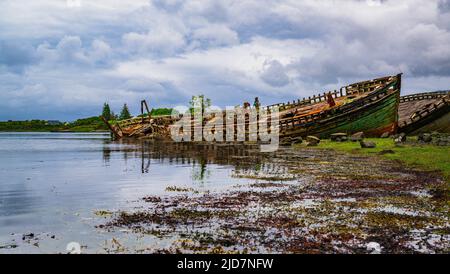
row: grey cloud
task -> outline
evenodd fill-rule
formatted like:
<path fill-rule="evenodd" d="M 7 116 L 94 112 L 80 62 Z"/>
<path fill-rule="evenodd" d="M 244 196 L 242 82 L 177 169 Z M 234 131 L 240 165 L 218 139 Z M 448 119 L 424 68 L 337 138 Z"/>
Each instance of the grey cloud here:
<path fill-rule="evenodd" d="M 4 65 L 9 69 L 15 72 L 22 72 L 23 68 L 29 65 L 34 63 L 37 59 L 35 49 L 31 45 L 27 45 L 19 42 L 0 41 L 0 65 Z"/>
<path fill-rule="evenodd" d="M 273 60 L 265 63 L 265 67 L 260 77 L 264 80 L 263 81 L 272 86 L 277 87 L 282 87 L 288 84 L 289 82 L 289 78 L 286 73 L 285 70 L 284 66 L 278 61 L 277 60 Z"/>
<path fill-rule="evenodd" d="M 177 11 L 182 8 L 183 4 L 183 1 L 181 0 L 154 0 L 152 1 L 151 1 L 154 6 L 158 8 L 169 12 L 173 12 Z"/>
<path fill-rule="evenodd" d="M 112 49 L 110 45 L 101 39 L 94 39 L 90 45 L 84 45 L 80 37 L 76 36 L 64 36 L 57 44 L 53 46 L 47 42 L 45 42 L 37 46 L 36 52 L 40 62 L 61 66 L 80 66 L 103 65 L 108 63 L 112 53 Z"/>
<path fill-rule="evenodd" d="M 196 43 L 192 47 L 200 46 L 204 48 L 220 46 L 227 46 L 239 44 L 239 38 L 237 33 L 224 25 L 213 24 L 203 27 L 199 28 L 193 31 L 192 39 L 192 43 Z"/>
<path fill-rule="evenodd" d="M 438 7 L 440 11 L 445 13 L 450 12 L 450 1 L 448 0 L 439 0 L 438 5 Z"/>
<path fill-rule="evenodd" d="M 221 104 L 234 104 L 258 96 L 266 102 L 284 101 L 350 82 L 401 72 L 405 73 L 405 85 L 409 90 L 442 89 L 450 78 L 450 5 L 448 0 L 366 0 L 331 1 L 247 0 L 243 1 L 205 0 L 180 1 L 172 0 L 101 1 L 94 5 L 89 1 L 82 1 L 82 7 L 69 9 L 64 5 L 48 0 L 40 0 L 39 4 L 20 1 L 0 1 L 0 53 L 0 120 L 9 117 L 7 112 L 15 108 L 17 117 L 28 117 L 46 112 L 49 116 L 73 117 L 96 113 L 102 102 L 107 100 L 118 107 L 126 100 L 131 107 L 144 96 L 156 105 L 169 105 L 188 101 L 190 95 L 203 92 Z M 116 69 L 125 63 L 133 64 L 118 73 Z M 153 64 L 147 72 L 146 61 Z M 61 106 L 67 102 L 72 102 L 69 107 Z M 30 106 L 36 106 L 33 113 Z"/>

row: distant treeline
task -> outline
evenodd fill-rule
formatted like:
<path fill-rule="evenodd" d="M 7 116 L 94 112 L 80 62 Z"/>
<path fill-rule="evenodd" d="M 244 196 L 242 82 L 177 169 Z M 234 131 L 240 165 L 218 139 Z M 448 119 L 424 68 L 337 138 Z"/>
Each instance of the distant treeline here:
<path fill-rule="evenodd" d="M 153 116 L 170 115 L 172 114 L 173 109 L 171 108 L 160 108 L 154 109 L 154 107 L 151 111 L 151 115 Z"/>
<path fill-rule="evenodd" d="M 0 131 L 17 131 L 22 132 L 29 131 L 33 132 L 38 131 L 64 131 L 83 132 L 100 131 L 104 131 L 109 130 L 99 117 L 88 117 L 90 118 L 79 119 L 73 122 L 67 122 L 65 123 L 57 121 L 36 120 L 16 121 L 8 121 L 0 122 Z"/>
<path fill-rule="evenodd" d="M 34 132 L 39 131 L 43 132 L 54 131 L 90 132 L 95 131 L 108 131 L 108 128 L 100 118 L 100 117 L 95 116 L 76 120 L 77 121 L 72 122 L 64 122 L 49 120 L 51 121 L 43 120 L 9 121 L 0 121 L 0 131 Z M 160 108 L 156 109 L 151 109 L 151 116 L 171 115 L 172 111 L 172 108 Z"/>

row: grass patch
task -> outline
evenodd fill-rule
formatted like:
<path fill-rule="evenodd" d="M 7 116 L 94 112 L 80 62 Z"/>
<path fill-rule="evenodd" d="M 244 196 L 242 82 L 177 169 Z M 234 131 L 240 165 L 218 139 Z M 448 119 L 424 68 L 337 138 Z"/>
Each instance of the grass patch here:
<path fill-rule="evenodd" d="M 450 146 L 423 145 L 419 144 L 404 144 L 400 146 L 395 145 L 392 139 L 388 138 L 384 139 L 380 138 L 369 138 L 365 140 L 376 142 L 376 148 L 364 149 L 361 148 L 359 142 L 333 142 L 329 140 L 322 140 L 317 148 L 320 149 L 332 149 L 349 153 L 354 153 L 368 155 L 376 155 L 387 159 L 400 161 L 411 167 L 419 168 L 428 171 L 440 171 L 448 183 L 450 183 Z M 387 151 L 392 151 L 395 153 L 382 153 Z"/>

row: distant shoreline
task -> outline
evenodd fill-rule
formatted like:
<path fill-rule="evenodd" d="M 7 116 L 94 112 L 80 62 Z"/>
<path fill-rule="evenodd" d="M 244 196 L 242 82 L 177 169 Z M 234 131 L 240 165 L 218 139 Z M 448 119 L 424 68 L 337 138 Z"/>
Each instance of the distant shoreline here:
<path fill-rule="evenodd" d="M 15 121 L 11 120 L 7 121 L 0 121 L 0 132 L 108 132 L 108 129 L 104 122 L 99 118 L 99 117 L 95 116 L 76 120 L 72 122 L 63 122 L 56 120 L 35 120 Z"/>
<path fill-rule="evenodd" d="M 109 133 L 109 131 L 107 130 L 100 130 L 84 131 L 66 130 L 0 130 L 0 133 L 8 132 L 15 133 L 28 133 L 26 132 L 32 133 L 36 132 L 47 133 Z"/>

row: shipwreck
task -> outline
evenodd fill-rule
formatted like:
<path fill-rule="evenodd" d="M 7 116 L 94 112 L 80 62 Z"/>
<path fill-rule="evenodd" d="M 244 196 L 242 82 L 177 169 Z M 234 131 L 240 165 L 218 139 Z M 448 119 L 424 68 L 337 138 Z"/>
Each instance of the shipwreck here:
<path fill-rule="evenodd" d="M 351 84 L 336 90 L 285 103 L 281 103 L 262 107 L 269 114 L 276 110 L 280 114 L 277 123 L 277 128 L 280 138 L 314 136 L 321 138 L 327 138 L 334 133 L 345 133 L 350 134 L 362 132 L 369 137 L 379 137 L 383 135 L 391 135 L 398 132 L 413 133 L 435 130 L 448 132 L 450 115 L 449 92 L 437 92 L 411 95 L 400 97 L 402 76 L 399 74 Z M 170 128 L 178 121 L 183 118 L 183 114 L 168 116 L 151 116 L 147 103 L 144 99 L 141 103 L 141 115 L 130 119 L 111 123 L 105 120 L 115 139 L 125 138 L 170 139 Z M 244 128 L 246 141 L 253 135 L 257 136 L 262 120 L 251 121 L 247 115 L 244 121 L 234 118 L 234 128 L 232 134 L 236 134 L 238 128 Z M 224 111 L 218 114 L 208 114 L 199 121 L 191 117 L 192 132 L 199 128 L 203 129 L 207 123 L 217 119 L 217 115 L 223 115 L 223 122 L 227 118 Z M 225 136 L 230 128 L 224 124 L 214 130 Z M 270 115 L 262 121 L 270 125 L 271 120 Z M 247 102 L 242 109 L 251 108 Z"/>

